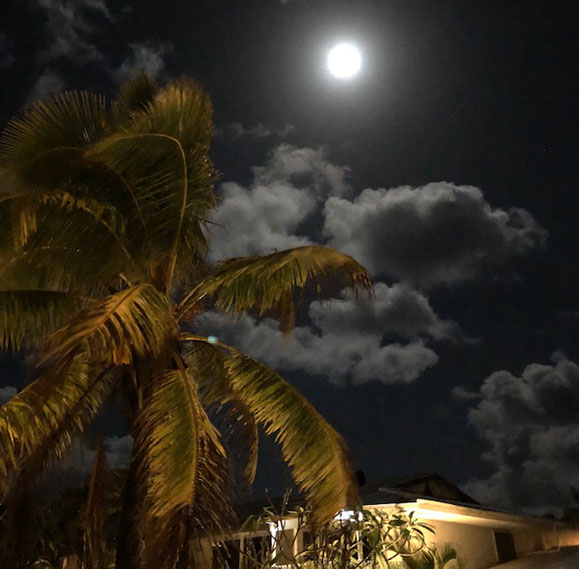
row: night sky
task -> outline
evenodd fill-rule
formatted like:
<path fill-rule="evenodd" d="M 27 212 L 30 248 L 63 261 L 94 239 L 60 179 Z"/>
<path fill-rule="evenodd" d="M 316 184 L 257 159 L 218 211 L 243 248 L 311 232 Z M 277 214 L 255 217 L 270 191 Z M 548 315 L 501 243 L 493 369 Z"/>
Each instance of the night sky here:
<path fill-rule="evenodd" d="M 142 69 L 164 82 L 185 75 L 201 81 L 213 98 L 216 131 L 212 157 L 223 178 L 217 189 L 223 198 L 215 215 L 213 259 L 273 251 L 308 243 L 326 244 L 353 255 L 370 269 L 375 280 L 374 298 L 357 300 L 338 290 L 330 300 L 305 302 L 297 330 L 284 340 L 273 323 L 249 318 L 231 323 L 209 313 L 196 328 L 239 346 L 267 362 L 295 384 L 346 438 L 355 468 L 363 469 L 371 482 L 417 472 L 437 471 L 486 503 L 535 511 L 553 511 L 573 504 L 571 487 L 579 487 L 579 312 L 577 301 L 579 234 L 576 221 L 579 210 L 578 89 L 579 13 L 576 1 L 486 0 L 299 0 L 120 2 L 109 0 L 3 0 L 0 27 L 0 120 L 2 124 L 27 102 L 68 89 L 91 89 L 112 95 L 122 81 Z M 363 55 L 362 73 L 348 82 L 329 76 L 325 62 L 329 48 L 342 40 L 356 43 Z M 24 384 L 26 358 L 5 358 L 0 369 L 0 401 L 5 401 Z M 277 456 L 266 447 L 256 488 L 283 488 Z M 129 445 L 117 424 L 106 441 L 111 461 L 121 461 Z"/>

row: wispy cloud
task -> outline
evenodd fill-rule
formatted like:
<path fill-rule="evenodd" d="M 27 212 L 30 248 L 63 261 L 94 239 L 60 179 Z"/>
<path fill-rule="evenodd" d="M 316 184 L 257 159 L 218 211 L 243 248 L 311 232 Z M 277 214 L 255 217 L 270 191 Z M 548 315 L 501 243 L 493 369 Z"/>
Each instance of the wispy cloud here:
<path fill-rule="evenodd" d="M 113 72 L 116 78 L 120 83 L 138 72 L 144 72 L 153 78 L 162 75 L 165 70 L 166 58 L 174 49 L 172 44 L 167 42 L 162 44 L 130 44 L 131 53 L 126 57 L 118 68 Z"/>
<path fill-rule="evenodd" d="M 62 60 L 81 66 L 94 63 L 120 83 L 138 71 L 143 71 L 154 77 L 162 75 L 165 69 L 165 59 L 173 50 L 172 44 L 168 42 L 158 44 L 150 43 L 132 43 L 127 46 L 128 53 L 118 65 L 113 62 L 107 51 L 106 39 L 110 34 L 119 33 L 119 20 L 112 12 L 105 0 L 33 0 L 35 7 L 44 13 L 46 21 L 47 45 L 37 56 L 37 62 L 45 67 L 31 89 L 28 99 L 34 100 L 63 89 L 65 81 L 63 77 L 54 71 L 54 66 Z M 2 36 L 0 36 L 0 66 L 2 61 Z"/>
<path fill-rule="evenodd" d="M 65 87 L 65 82 L 62 76 L 50 68 L 46 68 L 34 84 L 29 93 L 28 97 L 28 101 L 33 101 L 62 92 Z"/>
<path fill-rule="evenodd" d="M 291 125 L 287 125 L 281 128 L 269 127 L 261 123 L 258 123 L 252 127 L 246 128 L 241 122 L 235 122 L 216 129 L 215 133 L 216 136 L 225 137 L 235 140 L 245 137 L 260 139 L 273 138 L 285 139 L 294 132 L 295 128 Z"/>
<path fill-rule="evenodd" d="M 43 11 L 46 17 L 46 28 L 49 35 L 48 47 L 39 56 L 39 61 L 46 64 L 61 58 L 65 58 L 81 64 L 105 59 L 95 40 L 95 35 L 99 28 L 99 21 L 113 22 L 113 18 L 104 0 L 35 0 L 36 6 Z"/>

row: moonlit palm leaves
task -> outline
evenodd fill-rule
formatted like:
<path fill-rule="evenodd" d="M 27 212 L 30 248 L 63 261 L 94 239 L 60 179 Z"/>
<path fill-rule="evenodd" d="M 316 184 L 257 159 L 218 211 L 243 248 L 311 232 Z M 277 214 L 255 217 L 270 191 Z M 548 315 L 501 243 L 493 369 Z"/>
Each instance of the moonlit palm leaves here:
<path fill-rule="evenodd" d="M 8 124 L 0 141 L 0 170 L 5 181 L 0 200 L 0 344 L 4 350 L 35 349 L 37 363 L 34 381 L 0 409 L 0 501 L 63 455 L 75 435 L 84 432 L 111 396 L 125 401 L 134 447 L 128 484 L 136 499 L 131 540 L 142 543 L 143 559 L 117 558 L 118 569 L 129 567 L 174 568 L 188 537 L 196 531 L 215 530 L 228 510 L 225 488 L 229 482 L 231 449 L 213 423 L 212 410 L 218 405 L 227 410 L 231 426 L 239 435 L 244 478 L 251 483 L 257 466 L 259 425 L 278 442 L 299 486 L 310 500 L 321 522 L 353 500 L 353 479 L 343 441 L 303 397 L 274 372 L 234 348 L 182 333 L 181 322 L 193 323 L 207 309 L 233 314 L 249 313 L 278 319 L 286 332 L 293 327 L 296 304 L 305 293 L 320 291 L 323 283 L 348 284 L 356 290 L 370 288 L 367 272 L 349 256 L 323 247 L 305 247 L 270 255 L 226 260 L 212 267 L 207 260 L 209 245 L 207 223 L 217 201 L 213 186 L 216 176 L 208 155 L 212 132 L 210 100 L 194 82 L 183 80 L 159 89 L 143 75 L 126 84 L 115 102 L 90 93 L 67 93 L 30 106 Z M 96 563 L 96 538 L 88 537 L 87 555 Z M 88 533 L 97 536 L 96 526 Z"/>

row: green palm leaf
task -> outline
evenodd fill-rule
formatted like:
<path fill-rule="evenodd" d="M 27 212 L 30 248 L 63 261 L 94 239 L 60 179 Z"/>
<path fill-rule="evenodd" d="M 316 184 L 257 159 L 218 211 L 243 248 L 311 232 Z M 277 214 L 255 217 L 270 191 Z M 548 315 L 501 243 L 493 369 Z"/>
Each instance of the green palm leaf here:
<path fill-rule="evenodd" d="M 158 292 L 152 285 L 144 284 L 135 286 L 114 294 L 80 312 L 65 326 L 54 333 L 47 339 L 44 352 L 40 361 L 44 362 L 53 357 L 65 358 L 81 348 L 90 360 L 98 360 L 102 358 L 110 358 L 110 363 L 118 365 L 132 363 L 135 355 L 144 357 L 157 356 L 171 349 L 176 341 L 177 328 L 172 318 L 166 297 Z"/>
<path fill-rule="evenodd" d="M 25 107 L 20 117 L 11 120 L 6 127 L 0 140 L 0 165 L 19 187 L 27 190 L 35 188 L 51 189 L 65 186 L 80 180 L 85 172 L 85 165 L 83 161 L 83 151 L 91 144 L 101 138 L 106 128 L 108 117 L 108 107 L 103 96 L 82 92 L 67 92 Z"/>
<path fill-rule="evenodd" d="M 256 256 L 230 259 L 218 264 L 214 272 L 200 283 L 186 296 L 177 309 L 178 318 L 193 310 L 197 304 L 207 298 L 212 299 L 216 307 L 227 312 L 239 313 L 254 309 L 261 315 L 267 315 L 279 318 L 284 326 L 285 331 L 291 329 L 294 323 L 294 290 L 304 289 L 309 282 L 315 282 L 319 291 L 323 281 L 345 277 L 349 285 L 356 291 L 362 288 L 367 289 L 371 288 L 371 280 L 366 270 L 349 256 L 329 248 L 316 246 L 291 249 L 265 256 Z"/>
<path fill-rule="evenodd" d="M 43 290 L 5 290 L 0 292 L 0 347 L 4 350 L 18 350 L 38 344 L 50 333 L 62 325 L 83 306 L 89 300 L 66 292 Z"/>
<path fill-rule="evenodd" d="M 235 393 L 250 409 L 259 423 L 263 424 L 267 435 L 273 435 L 280 446 L 285 460 L 292 469 L 293 477 L 307 496 L 315 511 L 315 518 L 320 522 L 330 520 L 341 509 L 354 506 L 356 494 L 354 480 L 345 443 L 337 433 L 302 395 L 277 374 L 262 364 L 235 350 L 226 360 L 225 364 Z"/>
<path fill-rule="evenodd" d="M 116 133 L 104 138 L 91 149 L 87 157 L 118 173 L 132 190 L 148 234 L 155 236 L 149 245 L 151 261 L 162 267 L 161 276 L 163 288 L 169 288 L 173 277 L 189 279 L 192 267 L 206 256 L 208 245 L 204 230 L 207 217 L 217 202 L 213 187 L 215 172 L 207 154 L 212 134 L 211 104 L 204 92 L 193 82 L 184 81 L 174 83 L 159 91 L 144 110 L 132 114 L 131 120 Z"/>
<path fill-rule="evenodd" d="M 205 528 L 212 522 L 219 519 L 224 512 L 212 509 L 221 505 L 218 497 L 223 494 L 223 466 L 219 467 L 225 460 L 225 452 L 219 440 L 219 435 L 210 422 L 198 399 L 195 384 L 185 371 L 181 369 L 167 372 L 154 380 L 148 403 L 139 419 L 135 441 L 135 458 L 139 466 L 139 476 L 142 487 L 146 488 L 145 509 L 143 523 L 146 528 L 147 546 L 145 567 L 158 569 L 173 568 L 180 550 L 184 544 L 192 517 Z M 199 504 L 203 497 L 209 496 L 212 508 L 206 509 L 207 504 Z"/>
<path fill-rule="evenodd" d="M 216 345 L 209 344 L 205 338 L 194 336 L 183 336 L 186 340 L 227 351 L 223 361 L 231 397 L 240 401 L 246 406 L 259 424 L 263 426 L 267 435 L 273 436 L 281 448 L 284 459 L 291 468 L 295 480 L 315 510 L 315 519 L 320 522 L 326 522 L 342 509 L 356 505 L 356 487 L 345 443 L 339 435 L 300 393 L 270 368 L 230 346 L 220 343 Z"/>
<path fill-rule="evenodd" d="M 127 80 L 121 87 L 118 97 L 114 102 L 112 111 L 114 123 L 122 125 L 131 119 L 135 113 L 143 111 L 152 103 L 158 90 L 158 88 L 154 80 L 144 73 L 138 73 Z"/>
<path fill-rule="evenodd" d="M 224 365 L 224 354 L 209 343 L 201 342 L 190 342 L 182 351 L 184 359 L 188 367 L 192 372 L 199 390 L 199 396 L 204 408 L 212 408 L 218 406 L 226 411 L 220 415 L 221 421 L 224 425 L 221 430 L 229 445 L 231 459 L 242 465 L 242 479 L 249 488 L 253 483 L 257 472 L 259 448 L 259 435 L 258 424 L 248 406 L 234 396 Z M 232 455 L 233 450 L 238 451 Z"/>
<path fill-rule="evenodd" d="M 0 497 L 7 489 L 9 484 L 16 482 L 15 475 L 25 466 L 38 470 L 42 469 L 50 458 L 59 458 L 70 445 L 73 435 L 84 430 L 97 414 L 110 391 L 112 379 L 108 368 L 99 368 L 96 361 L 90 366 L 84 353 L 62 364 L 52 366 L 51 368 L 0 408 L 0 440 L 2 444 L 0 456 Z"/>

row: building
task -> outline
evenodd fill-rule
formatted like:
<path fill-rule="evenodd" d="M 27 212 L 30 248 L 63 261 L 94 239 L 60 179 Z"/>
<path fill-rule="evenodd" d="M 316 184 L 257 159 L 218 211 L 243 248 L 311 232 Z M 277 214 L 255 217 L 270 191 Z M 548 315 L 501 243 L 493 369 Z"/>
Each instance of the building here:
<path fill-rule="evenodd" d="M 557 549 L 562 545 L 579 545 L 579 532 L 565 524 L 543 517 L 517 514 L 485 507 L 443 477 L 435 473 L 427 473 L 389 481 L 374 487 L 362 487 L 360 494 L 365 507 L 386 513 L 399 509 L 414 513 L 422 520 L 433 526 L 435 533 L 428 543 L 433 546 L 447 544 L 453 545 L 468 569 L 487 569 L 534 553 Z M 198 546 L 195 558 L 205 560 L 201 565 L 218 569 L 229 566 L 230 569 L 250 569 L 249 565 L 239 553 L 248 544 L 254 545 L 268 536 L 265 528 L 260 532 L 234 534 L 224 547 L 228 548 L 225 562 L 214 555 L 216 550 L 207 543 Z M 290 541 L 296 554 L 303 545 L 303 538 L 297 532 Z M 258 511 L 266 503 L 246 505 L 241 516 Z M 290 517 L 284 524 L 284 532 L 296 532 L 296 523 Z"/>

